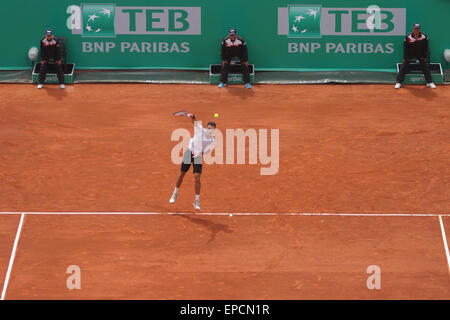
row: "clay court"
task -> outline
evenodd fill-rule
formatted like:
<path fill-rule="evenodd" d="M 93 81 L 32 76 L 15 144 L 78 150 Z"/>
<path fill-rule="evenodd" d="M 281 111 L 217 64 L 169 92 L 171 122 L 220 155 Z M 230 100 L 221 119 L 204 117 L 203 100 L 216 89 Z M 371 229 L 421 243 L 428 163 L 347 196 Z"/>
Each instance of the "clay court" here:
<path fill-rule="evenodd" d="M 39 91 L 32 85 L 2 85 L 0 91 L 0 279 L 4 299 L 450 299 L 450 266 L 447 243 L 450 238 L 450 88 L 441 84 L 435 91 L 423 86 L 407 86 L 397 91 L 390 85 L 255 85 L 251 91 L 237 85 L 221 89 L 211 85 L 79 84 L 62 89 L 50 85 Z M 194 196 L 193 174 L 188 172 L 175 205 L 168 202 L 179 172 L 179 165 L 171 162 L 172 132 L 178 128 L 194 129 L 188 120 L 171 115 L 181 108 L 190 110 L 202 121 L 216 120 L 217 129 L 279 129 L 279 172 L 274 175 L 260 175 L 261 164 L 222 164 L 204 165 L 202 177 L 201 212 L 195 212 L 192 203 Z M 368 290 L 366 267 L 377 264 L 381 270 L 381 289 Z M 69 290 L 66 284 L 70 264 L 81 268 L 81 289 Z"/>

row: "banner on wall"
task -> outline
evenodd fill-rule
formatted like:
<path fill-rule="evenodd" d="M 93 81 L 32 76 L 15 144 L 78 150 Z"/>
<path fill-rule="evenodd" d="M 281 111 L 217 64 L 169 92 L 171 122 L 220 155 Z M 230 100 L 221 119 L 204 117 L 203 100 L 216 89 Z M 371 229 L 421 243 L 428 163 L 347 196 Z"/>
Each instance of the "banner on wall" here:
<path fill-rule="evenodd" d="M 324 7 L 320 5 L 308 5 L 290 4 L 286 7 L 277 8 L 277 35 L 283 37 L 287 40 L 286 50 L 288 54 L 303 54 L 314 55 L 333 54 L 340 55 L 365 54 L 388 55 L 395 53 L 395 46 L 392 37 L 404 36 L 406 32 L 406 8 L 380 8 L 376 6 L 370 6 L 366 8 L 340 8 Z M 129 53 L 176 53 L 185 54 L 191 52 L 191 45 L 187 37 L 182 41 L 117 41 L 113 40 L 119 35 L 138 35 L 145 36 L 156 35 L 179 36 L 202 35 L 201 7 L 149 7 L 117 6 L 113 4 L 81 4 L 81 6 L 73 6 L 72 22 L 72 34 L 82 36 L 81 48 L 83 53 L 108 53 L 112 52 Z M 352 41 L 351 36 L 364 37 L 364 40 Z M 94 41 L 95 38 L 111 38 L 110 41 Z"/>
<path fill-rule="evenodd" d="M 325 8 L 319 5 L 290 5 L 286 7 L 278 8 L 278 35 L 289 39 L 287 53 L 309 53 L 313 54 L 319 52 L 340 54 L 392 54 L 394 50 L 394 45 L 389 38 L 381 38 L 382 41 L 371 40 L 371 37 L 381 37 L 404 36 L 406 32 L 406 8 L 380 8 L 376 6 L 371 6 L 367 8 Z M 354 42 L 348 40 L 347 36 L 363 36 L 366 40 Z M 332 41 L 333 37 L 329 37 L 323 41 L 322 36 L 334 36 L 340 41 Z M 297 42 L 293 40 L 302 40 Z"/>
<path fill-rule="evenodd" d="M 444 63 L 442 52 L 450 46 L 448 34 L 444 32 L 450 5 L 450 1 L 430 0 L 424 6 L 421 0 L 379 0 L 375 2 L 355 0 L 343 0 L 337 4 L 335 0 L 280 0 L 250 1 L 235 0 L 219 1 L 189 0 L 114 0 L 108 1 L 66 0 L 40 0 L 38 4 L 29 4 L 30 0 L 0 1 L 1 12 L 9 12 L 1 18 L 4 25 L 14 25 L 19 21 L 23 21 L 21 28 L 2 28 L 0 33 L 11 42 L 10 49 L 2 53 L 2 69 L 29 68 L 29 60 L 26 54 L 31 47 L 37 47 L 45 29 L 50 27 L 58 36 L 66 38 L 67 60 L 77 64 L 77 68 L 96 69 L 134 68 L 207 69 L 210 64 L 221 63 L 221 42 L 230 27 L 235 27 L 247 43 L 250 62 L 259 70 L 395 70 L 396 63 L 402 60 L 403 52 L 403 38 L 411 29 L 414 22 L 421 23 L 423 31 L 430 39 L 431 61 Z M 26 20 L 22 18 L 24 11 L 28 15 Z"/>
<path fill-rule="evenodd" d="M 80 7 L 72 6 L 71 27 L 73 35 L 79 35 L 83 38 L 115 38 L 119 35 L 201 35 L 201 7 L 141 7 L 119 6 L 112 4 L 82 4 Z M 142 41 L 136 42 L 122 41 L 118 43 L 114 41 L 82 41 L 82 52 L 87 53 L 111 52 L 117 50 L 132 53 L 138 52 L 145 53 L 188 53 L 190 44 L 186 41 L 180 42 L 156 42 Z"/>

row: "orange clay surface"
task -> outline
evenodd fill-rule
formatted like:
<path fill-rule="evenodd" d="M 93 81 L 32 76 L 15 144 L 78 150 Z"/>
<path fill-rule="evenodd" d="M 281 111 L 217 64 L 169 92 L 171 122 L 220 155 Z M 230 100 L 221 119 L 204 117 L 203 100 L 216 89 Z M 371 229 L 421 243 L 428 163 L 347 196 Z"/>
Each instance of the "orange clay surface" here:
<path fill-rule="evenodd" d="M 450 214 L 450 87 L 440 86 L 435 90 L 420 86 L 408 86 L 396 91 L 392 85 L 255 85 L 251 91 L 239 85 L 220 89 L 213 85 L 70 84 L 64 91 L 53 85 L 38 91 L 34 85 L 4 85 L 0 86 L 0 212 L 154 212 L 158 215 L 42 215 L 26 214 L 5 299 L 388 299 L 450 299 L 450 276 L 438 217 L 318 216 L 285 215 L 289 213 L 359 213 L 376 214 L 399 213 Z M 193 129 L 189 119 L 171 115 L 181 109 L 189 110 L 204 122 L 214 120 L 223 134 L 226 129 L 279 129 L 279 171 L 276 175 L 260 176 L 261 164 L 216 164 L 203 166 L 200 214 L 193 215 L 194 182 L 191 171 L 187 174 L 176 203 L 168 204 L 180 167 L 171 161 L 171 150 L 178 143 L 170 138 L 176 128 Z M 0 284 L 3 285 L 20 216 L 0 214 Z M 68 265 L 78 265 L 82 271 L 81 290 L 67 290 Z M 377 264 L 381 269 L 381 290 L 368 290 L 366 268 Z M 448 239 L 450 232 L 450 217 L 442 216 Z M 204 213 L 255 213 L 251 215 L 208 215 Z M 257 213 L 279 214 L 266 216 Z"/>

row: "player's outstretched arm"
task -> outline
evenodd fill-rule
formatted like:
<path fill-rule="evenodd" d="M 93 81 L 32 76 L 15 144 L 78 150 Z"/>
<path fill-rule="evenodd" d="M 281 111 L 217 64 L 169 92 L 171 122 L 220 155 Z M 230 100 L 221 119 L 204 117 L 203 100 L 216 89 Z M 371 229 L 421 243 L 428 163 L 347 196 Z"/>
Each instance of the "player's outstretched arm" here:
<path fill-rule="evenodd" d="M 189 114 L 188 117 L 190 117 L 194 125 L 194 147 L 193 154 L 194 158 L 202 154 L 201 148 L 199 149 L 198 150 L 198 146 L 201 146 L 201 136 L 204 129 L 203 128 L 197 120 L 194 114 Z M 200 138 L 200 142 L 198 141 Z"/>
<path fill-rule="evenodd" d="M 192 121 L 192 122 L 194 125 L 195 126 L 197 125 L 198 127 L 203 128 L 200 124 L 201 123 L 197 122 L 196 116 L 193 114 L 189 114 L 188 117 L 190 117 Z"/>

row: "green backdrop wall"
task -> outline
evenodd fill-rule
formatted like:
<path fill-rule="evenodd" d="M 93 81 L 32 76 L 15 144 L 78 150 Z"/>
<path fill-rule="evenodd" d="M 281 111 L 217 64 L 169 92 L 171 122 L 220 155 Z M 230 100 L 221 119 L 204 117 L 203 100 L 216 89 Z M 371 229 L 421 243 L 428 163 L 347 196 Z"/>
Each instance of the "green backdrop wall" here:
<path fill-rule="evenodd" d="M 247 42 L 250 60 L 258 70 L 341 69 L 369 70 L 393 69 L 396 62 L 402 59 L 402 41 L 405 33 L 410 32 L 412 22 L 421 22 L 423 32 L 430 37 L 431 61 L 445 63 L 442 52 L 450 47 L 449 19 L 450 0 L 341 0 L 175 0 L 138 0 L 86 1 L 86 3 L 101 5 L 90 7 L 78 0 L 9 0 L 0 2 L 1 22 L 0 69 L 23 69 L 31 67 L 27 54 L 29 47 L 38 46 L 45 28 L 52 28 L 56 35 L 67 37 L 68 62 L 75 62 L 78 68 L 162 68 L 207 69 L 210 63 L 219 63 L 221 40 L 226 34 L 229 27 L 236 27 L 239 33 Z M 366 8 L 374 4 L 381 8 L 381 25 L 373 30 L 369 29 Z M 73 18 L 75 30 L 69 29 L 67 21 Z M 68 9 L 72 4 L 75 8 L 74 15 Z"/>

